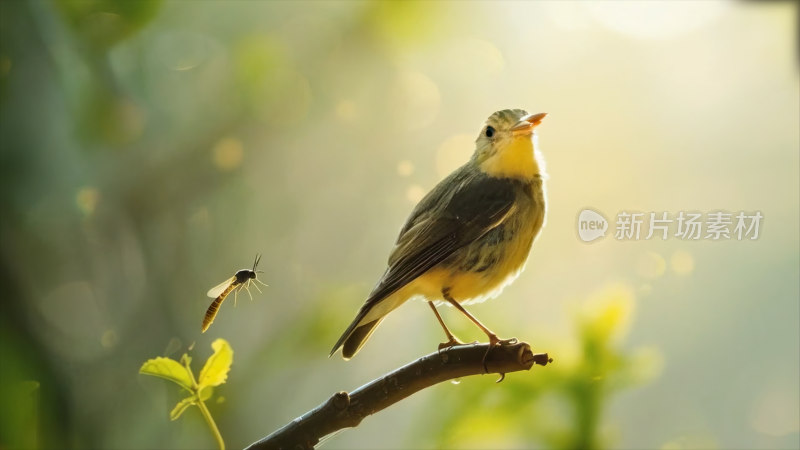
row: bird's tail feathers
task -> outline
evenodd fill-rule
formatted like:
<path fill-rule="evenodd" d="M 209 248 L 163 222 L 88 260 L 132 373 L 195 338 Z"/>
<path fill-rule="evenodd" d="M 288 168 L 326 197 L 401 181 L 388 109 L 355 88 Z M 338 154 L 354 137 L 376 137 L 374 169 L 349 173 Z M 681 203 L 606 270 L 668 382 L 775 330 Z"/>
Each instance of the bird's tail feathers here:
<path fill-rule="evenodd" d="M 362 307 L 355 318 L 343 333 L 337 341 L 330 352 L 329 357 L 338 351 L 343 345 L 366 315 L 367 311 Z"/>
<path fill-rule="evenodd" d="M 385 316 L 364 324 L 357 326 L 347 338 L 344 342 L 342 348 L 342 357 L 346 360 L 351 359 L 363 346 L 375 330 L 385 317 Z"/>
<path fill-rule="evenodd" d="M 358 352 L 374 331 L 377 326 L 383 321 L 384 316 L 364 322 L 368 312 L 362 309 L 338 340 L 331 351 L 329 356 L 332 356 L 338 349 L 343 347 L 342 355 L 344 359 L 348 360 Z"/>
<path fill-rule="evenodd" d="M 345 360 L 349 359 L 356 354 L 387 315 L 405 301 L 406 297 L 394 296 L 388 296 L 376 302 L 372 298 L 368 299 L 359 311 L 356 317 L 342 335 L 334 346 L 329 356 L 332 356 L 339 348 L 343 347 L 342 355 Z"/>
<path fill-rule="evenodd" d="M 384 303 L 386 299 L 381 302 L 376 303 L 368 301 L 361 308 L 355 318 L 341 336 L 331 351 L 329 356 L 332 356 L 338 349 L 343 347 L 342 355 L 345 360 L 349 359 L 357 353 L 374 331 L 376 327 L 380 324 L 391 309 L 386 309 Z"/>

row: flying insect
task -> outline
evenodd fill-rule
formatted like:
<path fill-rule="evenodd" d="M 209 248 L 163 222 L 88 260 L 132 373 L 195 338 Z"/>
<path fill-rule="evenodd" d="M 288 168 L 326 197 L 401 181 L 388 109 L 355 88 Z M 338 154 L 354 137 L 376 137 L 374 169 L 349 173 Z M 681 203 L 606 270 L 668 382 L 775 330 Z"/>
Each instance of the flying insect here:
<path fill-rule="evenodd" d="M 232 291 L 234 294 L 235 305 L 236 303 L 238 292 L 245 288 L 252 301 L 252 296 L 249 289 L 251 285 L 257 289 L 260 293 L 262 292 L 256 283 L 259 283 L 265 286 L 268 286 L 257 278 L 257 274 L 264 272 L 256 270 L 257 266 L 261 259 L 261 255 L 257 253 L 252 269 L 242 269 L 237 271 L 233 276 L 207 291 L 207 297 L 215 298 L 208 308 L 205 314 L 202 325 L 202 332 L 205 332 L 213 322 L 222 303 Z"/>

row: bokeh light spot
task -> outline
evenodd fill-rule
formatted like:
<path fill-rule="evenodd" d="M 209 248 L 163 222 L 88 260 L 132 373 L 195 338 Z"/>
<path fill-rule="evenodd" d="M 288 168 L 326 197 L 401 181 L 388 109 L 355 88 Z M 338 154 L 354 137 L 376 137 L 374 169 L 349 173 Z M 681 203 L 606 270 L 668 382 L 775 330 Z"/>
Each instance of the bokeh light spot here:
<path fill-rule="evenodd" d="M 242 163 L 244 155 L 243 146 L 240 140 L 230 137 L 221 140 L 213 147 L 213 159 L 216 167 L 223 171 L 230 171 L 239 167 Z"/>
<path fill-rule="evenodd" d="M 91 216 L 95 210 L 100 198 L 100 194 L 98 190 L 92 187 L 85 187 L 80 189 L 76 195 L 76 203 L 79 210 L 86 216 Z"/>
<path fill-rule="evenodd" d="M 125 96 L 113 97 L 104 97 L 102 93 L 95 91 L 93 100 L 86 104 L 82 125 L 87 133 L 98 138 L 103 142 L 119 145 L 133 142 L 141 136 L 144 130 L 147 118 L 146 111 L 130 98 Z"/>
<path fill-rule="evenodd" d="M 407 160 L 403 160 L 398 163 L 397 168 L 397 173 L 401 176 L 406 177 L 411 175 L 414 171 L 414 167 L 413 163 Z"/>
<path fill-rule="evenodd" d="M 400 73 L 395 81 L 390 98 L 391 109 L 396 114 L 398 121 L 410 130 L 422 128 L 431 124 L 438 114 L 441 104 L 440 92 L 436 84 L 427 76 L 421 72 L 407 71 Z"/>
<path fill-rule="evenodd" d="M 111 329 L 107 329 L 102 335 L 100 341 L 101 344 L 104 348 L 109 349 L 115 347 L 118 342 L 118 336 L 115 330 Z"/>
<path fill-rule="evenodd" d="M 5 56 L 4 56 L 0 58 L 0 76 L 6 77 L 10 72 L 12 67 L 12 61 L 9 57 Z"/>
<path fill-rule="evenodd" d="M 436 154 L 436 169 L 439 177 L 445 177 L 469 160 L 474 150 L 475 145 L 473 136 L 465 134 L 459 134 L 447 138 L 438 148 Z"/>
<path fill-rule="evenodd" d="M 336 105 L 335 112 L 337 118 L 344 122 L 353 123 L 358 117 L 358 110 L 356 104 L 351 100 L 342 100 Z"/>
<path fill-rule="evenodd" d="M 192 226 L 197 227 L 204 227 L 209 226 L 211 222 L 210 217 L 209 211 L 207 207 L 201 207 L 196 210 L 189 218 L 189 222 Z"/>
<path fill-rule="evenodd" d="M 70 355 L 71 360 L 90 360 L 101 356 L 103 348 L 97 340 L 107 328 L 107 318 L 103 316 L 104 310 L 99 305 L 93 286 L 88 281 L 73 281 L 59 285 L 37 300 L 34 305 L 44 325 L 37 332 L 45 344 L 55 353 L 63 355 Z"/>
<path fill-rule="evenodd" d="M 673 272 L 679 275 L 686 275 L 691 273 L 694 269 L 694 260 L 693 256 L 689 253 L 683 250 L 679 250 L 674 252 L 670 260 L 670 265 Z"/>
<path fill-rule="evenodd" d="M 663 275 L 666 269 L 666 261 L 660 254 L 653 252 L 647 252 L 640 258 L 637 271 L 643 278 L 654 279 Z"/>

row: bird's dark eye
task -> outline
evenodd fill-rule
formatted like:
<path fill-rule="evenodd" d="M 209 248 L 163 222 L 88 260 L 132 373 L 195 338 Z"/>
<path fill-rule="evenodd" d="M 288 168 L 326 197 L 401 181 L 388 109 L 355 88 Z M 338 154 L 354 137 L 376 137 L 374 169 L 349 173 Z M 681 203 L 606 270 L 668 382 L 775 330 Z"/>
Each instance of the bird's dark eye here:
<path fill-rule="evenodd" d="M 487 126 L 485 133 L 486 137 L 491 138 L 495 134 L 495 130 L 493 127 L 489 126 Z"/>

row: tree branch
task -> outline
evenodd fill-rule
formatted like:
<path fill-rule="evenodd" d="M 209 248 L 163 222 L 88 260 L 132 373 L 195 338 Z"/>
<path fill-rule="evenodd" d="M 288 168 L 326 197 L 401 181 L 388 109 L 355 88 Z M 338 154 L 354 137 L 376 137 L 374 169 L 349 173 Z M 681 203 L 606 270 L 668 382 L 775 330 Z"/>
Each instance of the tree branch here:
<path fill-rule="evenodd" d="M 365 418 L 421 390 L 446 380 L 488 373 L 500 373 L 502 381 L 505 373 L 528 370 L 535 364 L 544 365 L 552 361 L 546 353 L 533 354 L 528 343 L 520 342 L 495 347 L 489 353 L 484 367 L 483 359 L 489 344 L 477 344 L 461 345 L 427 355 L 357 389 L 350 394 L 343 391 L 335 394 L 322 404 L 274 432 L 249 446 L 247 450 L 288 449 L 313 449 L 322 437 L 344 428 L 357 426 Z"/>

